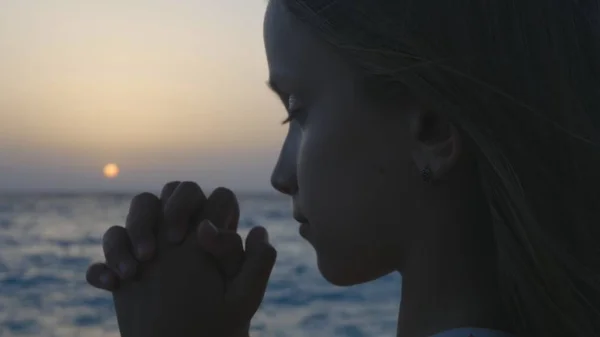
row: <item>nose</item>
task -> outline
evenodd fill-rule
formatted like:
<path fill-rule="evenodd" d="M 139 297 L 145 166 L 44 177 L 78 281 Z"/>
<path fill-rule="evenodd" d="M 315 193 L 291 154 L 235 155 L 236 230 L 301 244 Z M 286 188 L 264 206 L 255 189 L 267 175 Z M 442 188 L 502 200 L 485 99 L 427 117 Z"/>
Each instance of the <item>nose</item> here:
<path fill-rule="evenodd" d="M 287 167 L 286 163 L 282 163 L 281 156 L 271 176 L 271 185 L 278 191 L 284 194 L 289 195 L 294 195 L 298 190 L 296 174 L 295 173 L 295 169 L 293 170 Z"/>
<path fill-rule="evenodd" d="M 271 183 L 274 188 L 283 194 L 292 195 L 296 194 L 298 190 L 297 175 L 297 159 L 298 141 L 291 132 L 286 139 L 281 150 L 279 157 L 271 176 Z"/>

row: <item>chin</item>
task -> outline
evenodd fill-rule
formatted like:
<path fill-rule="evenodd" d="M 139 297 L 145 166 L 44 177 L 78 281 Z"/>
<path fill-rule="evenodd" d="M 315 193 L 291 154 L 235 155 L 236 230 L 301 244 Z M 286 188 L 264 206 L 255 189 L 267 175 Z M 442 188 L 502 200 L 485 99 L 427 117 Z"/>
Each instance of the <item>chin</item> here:
<path fill-rule="evenodd" d="M 357 285 L 369 282 L 384 276 L 389 273 L 379 273 L 367 268 L 362 268 L 353 263 L 348 264 L 349 260 L 334 262 L 336 261 L 327 261 L 319 257 L 317 252 L 317 262 L 318 268 L 322 276 L 330 283 L 336 286 L 340 286 L 345 287 Z"/>

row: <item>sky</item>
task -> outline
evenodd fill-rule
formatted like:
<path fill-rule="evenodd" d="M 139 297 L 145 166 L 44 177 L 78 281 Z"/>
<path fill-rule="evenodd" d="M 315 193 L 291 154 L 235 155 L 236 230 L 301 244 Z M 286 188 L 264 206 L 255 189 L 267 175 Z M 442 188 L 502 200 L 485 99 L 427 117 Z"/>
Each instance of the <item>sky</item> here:
<path fill-rule="evenodd" d="M 270 174 L 286 131 L 280 124 L 286 113 L 277 98 L 265 86 L 268 73 L 262 37 L 262 23 L 266 0 L 52 0 L 0 0 L 0 191 L 120 191 L 157 189 L 170 180 L 193 180 L 208 188 L 223 186 L 242 191 L 268 191 Z M 116 179 L 103 178 L 102 169 L 106 163 L 116 163 L 121 169 Z"/>

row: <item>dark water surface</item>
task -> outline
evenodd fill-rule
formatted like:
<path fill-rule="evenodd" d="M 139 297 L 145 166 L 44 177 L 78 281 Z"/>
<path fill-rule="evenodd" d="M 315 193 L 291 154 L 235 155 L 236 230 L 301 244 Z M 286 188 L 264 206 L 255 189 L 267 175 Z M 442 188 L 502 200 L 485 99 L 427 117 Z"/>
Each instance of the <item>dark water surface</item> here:
<path fill-rule="evenodd" d="M 0 196 L 0 336 L 62 336 L 119 336 L 111 297 L 108 293 L 94 289 L 85 283 L 85 270 L 90 262 L 102 259 L 101 236 L 110 225 L 123 225 L 131 196 L 104 195 L 31 196 Z M 348 288 L 335 287 L 324 281 L 317 270 L 313 248 L 299 237 L 297 224 L 291 219 L 289 199 L 257 196 L 240 198 L 242 215 L 240 229 L 243 237 L 252 226 L 259 224 L 268 228 L 272 242 L 278 251 L 278 258 L 262 308 L 253 321 L 252 336 L 390 336 L 394 334 L 400 287 L 399 276 L 391 275 L 369 284 Z"/>

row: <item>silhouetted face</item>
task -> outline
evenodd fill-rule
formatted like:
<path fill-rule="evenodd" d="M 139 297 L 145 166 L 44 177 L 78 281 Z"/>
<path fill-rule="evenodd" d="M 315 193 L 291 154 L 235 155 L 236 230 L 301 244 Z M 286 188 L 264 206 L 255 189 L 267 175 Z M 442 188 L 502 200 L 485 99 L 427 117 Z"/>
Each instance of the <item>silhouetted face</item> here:
<path fill-rule="evenodd" d="M 293 198 L 295 217 L 308 225 L 302 225 L 300 232 L 316 249 L 319 269 L 326 279 L 337 285 L 347 285 L 365 282 L 380 277 L 399 267 L 404 244 L 413 236 L 412 229 L 420 225 L 415 220 L 423 210 L 420 192 L 423 183 L 411 155 L 411 139 L 406 116 L 410 105 L 398 103 L 391 109 L 371 101 L 364 91 L 357 72 L 306 26 L 297 20 L 278 0 L 269 3 L 265 19 L 264 36 L 271 80 L 292 118 L 272 179 L 273 187 Z"/>

